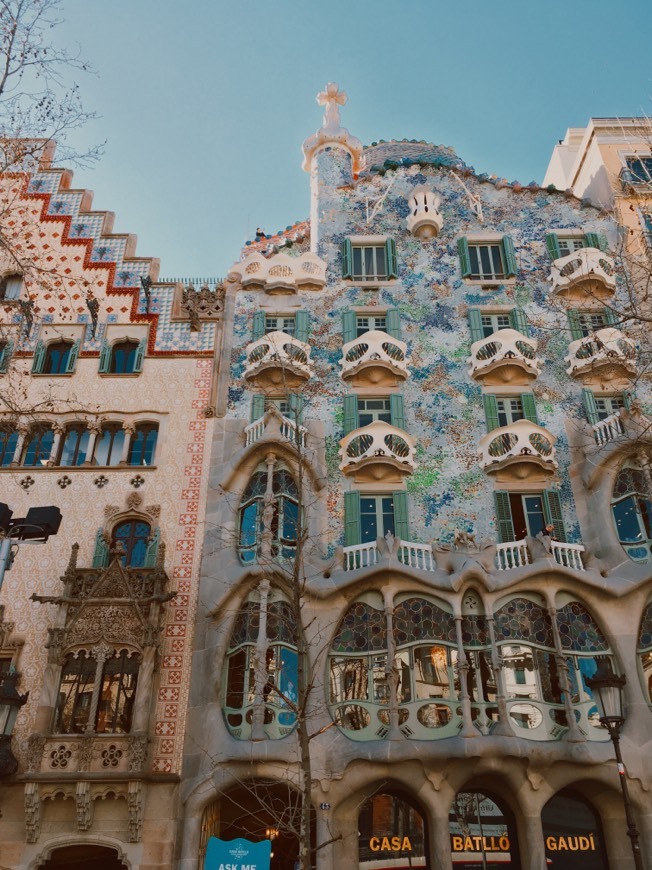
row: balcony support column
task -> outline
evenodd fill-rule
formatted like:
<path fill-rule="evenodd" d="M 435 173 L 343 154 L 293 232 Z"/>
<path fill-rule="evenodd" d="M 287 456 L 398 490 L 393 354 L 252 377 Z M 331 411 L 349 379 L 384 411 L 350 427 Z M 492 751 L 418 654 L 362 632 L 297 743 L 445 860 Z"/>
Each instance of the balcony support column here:
<path fill-rule="evenodd" d="M 458 655 L 457 668 L 459 677 L 460 687 L 460 697 L 462 712 L 462 728 L 460 732 L 460 736 L 470 738 L 478 736 L 479 732 L 473 726 L 470 698 L 467 681 L 468 673 L 470 666 L 463 643 L 462 622 L 462 616 L 458 614 L 455 619 Z"/>
<path fill-rule="evenodd" d="M 550 617 L 555 647 L 555 656 L 559 678 L 560 687 L 564 697 L 564 704 L 568 727 L 568 731 L 564 739 L 569 742 L 584 742 L 586 738 L 580 730 L 575 717 L 575 712 L 571 700 L 571 686 L 568 667 L 561 641 L 557 620 L 556 608 L 551 606 L 548 611 Z"/>

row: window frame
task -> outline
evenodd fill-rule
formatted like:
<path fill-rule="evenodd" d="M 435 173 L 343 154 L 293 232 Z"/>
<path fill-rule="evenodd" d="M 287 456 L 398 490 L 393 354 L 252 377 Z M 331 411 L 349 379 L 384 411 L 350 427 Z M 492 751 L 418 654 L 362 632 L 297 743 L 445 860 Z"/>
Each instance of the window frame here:
<path fill-rule="evenodd" d="M 0 303 L 14 303 L 20 301 L 24 288 L 24 276 L 19 273 L 9 273 L 0 278 Z M 11 288 L 11 295 L 7 294 Z"/>
<path fill-rule="evenodd" d="M 342 278 L 357 286 L 372 288 L 376 286 L 394 281 L 398 278 L 396 244 L 393 238 L 385 236 L 352 236 L 344 239 L 342 246 Z M 369 252 L 371 269 L 366 268 L 367 255 L 360 254 L 360 272 L 356 274 L 356 251 Z M 377 262 L 377 250 L 383 250 L 384 265 Z"/>
<path fill-rule="evenodd" d="M 502 285 L 515 279 L 518 271 L 518 265 L 514 243 L 510 235 L 506 234 L 501 236 L 493 235 L 480 235 L 464 236 L 458 239 L 457 244 L 462 278 L 470 284 L 478 284 L 489 287 Z M 480 250 L 488 249 L 489 254 L 488 271 L 483 271 L 482 256 Z M 496 268 L 496 253 L 500 263 L 500 272 Z M 474 271 L 474 259 L 477 259 L 478 272 Z M 473 249 L 473 258 L 471 253 Z"/>

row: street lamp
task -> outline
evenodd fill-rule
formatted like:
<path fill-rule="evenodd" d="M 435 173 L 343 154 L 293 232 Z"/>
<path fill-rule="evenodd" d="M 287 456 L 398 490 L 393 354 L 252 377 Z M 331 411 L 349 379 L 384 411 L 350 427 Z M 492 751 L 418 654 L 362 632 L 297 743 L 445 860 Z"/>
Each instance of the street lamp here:
<path fill-rule="evenodd" d="M 21 696 L 16 689 L 16 683 L 19 675 L 14 672 L 9 672 L 0 677 L 0 779 L 14 774 L 18 768 L 18 763 L 11 750 L 11 740 L 13 729 L 19 710 L 27 701 L 29 693 Z"/>
<path fill-rule="evenodd" d="M 56 535 L 59 529 L 62 518 L 59 508 L 55 506 L 35 507 L 30 508 L 24 518 L 14 518 L 12 510 L 4 503 L 0 503 L 0 590 L 3 582 L 5 571 L 9 569 L 13 561 L 12 544 L 17 541 L 27 541 L 35 543 L 45 543 L 51 535 Z"/>
<path fill-rule="evenodd" d="M 610 658 L 606 656 L 596 656 L 597 669 L 594 677 L 585 679 L 587 686 L 593 693 L 598 709 L 600 722 L 608 731 L 614 746 L 618 770 L 623 796 L 627 826 L 636 870 L 644 870 L 641 856 L 639 834 L 635 824 L 626 778 L 626 773 L 620 750 L 620 733 L 625 721 L 622 690 L 626 683 L 626 677 L 614 674 Z"/>

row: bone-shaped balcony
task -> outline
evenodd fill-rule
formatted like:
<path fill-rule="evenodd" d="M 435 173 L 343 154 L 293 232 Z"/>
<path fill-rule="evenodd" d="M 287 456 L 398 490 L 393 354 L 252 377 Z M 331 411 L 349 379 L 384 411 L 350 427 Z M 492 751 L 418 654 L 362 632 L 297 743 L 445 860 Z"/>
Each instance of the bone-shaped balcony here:
<path fill-rule="evenodd" d="M 514 470 L 517 476 L 527 476 L 530 469 L 526 467 L 534 464 L 540 467 L 544 472 L 552 474 L 558 465 L 555 459 L 555 437 L 542 427 L 528 420 L 523 419 L 491 431 L 482 436 L 479 443 L 480 463 L 489 474 L 510 466 L 523 465 L 523 475 L 519 475 L 517 467 Z"/>
<path fill-rule="evenodd" d="M 540 372 L 540 363 L 536 355 L 537 342 L 514 329 L 502 329 L 472 344 L 471 351 L 469 374 L 477 380 L 489 384 L 506 384 L 534 380 Z"/>
<path fill-rule="evenodd" d="M 564 295 L 575 289 L 602 297 L 613 293 L 616 286 L 615 273 L 613 259 L 596 248 L 582 248 L 554 261 L 551 270 L 552 292 Z"/>
<path fill-rule="evenodd" d="M 416 466 L 414 458 L 415 439 L 403 430 L 383 421 L 376 421 L 352 431 L 340 441 L 340 469 L 346 474 L 354 475 L 357 481 L 384 481 L 399 480 L 412 473 Z"/>
<path fill-rule="evenodd" d="M 239 281 L 244 288 L 262 289 L 268 293 L 282 293 L 295 292 L 299 289 L 318 290 L 326 284 L 326 263 L 315 254 L 307 253 L 297 257 L 292 257 L 284 253 L 279 253 L 267 258 L 256 252 L 232 267 L 230 276 Z"/>
<path fill-rule="evenodd" d="M 406 344 L 400 340 L 392 337 L 383 331 L 374 330 L 365 333 L 359 337 L 345 344 L 342 349 L 343 356 L 340 362 L 343 379 L 354 379 L 358 382 L 371 385 L 392 384 L 406 379 L 408 375 Z"/>
<path fill-rule="evenodd" d="M 636 360 L 637 351 L 635 342 L 623 335 L 617 328 L 608 327 L 597 331 L 591 335 L 571 342 L 569 346 L 569 354 L 564 358 L 568 365 L 567 373 L 574 377 L 581 377 L 598 372 L 603 378 L 607 376 L 611 377 L 630 378 L 635 376 L 637 372 Z"/>
<path fill-rule="evenodd" d="M 245 378 L 264 384 L 265 382 L 277 386 L 283 384 L 290 384 L 310 379 L 313 374 L 313 367 L 310 355 L 311 350 L 309 345 L 281 331 L 276 331 L 267 334 L 261 338 L 249 344 L 246 351 L 247 359 L 244 372 Z"/>

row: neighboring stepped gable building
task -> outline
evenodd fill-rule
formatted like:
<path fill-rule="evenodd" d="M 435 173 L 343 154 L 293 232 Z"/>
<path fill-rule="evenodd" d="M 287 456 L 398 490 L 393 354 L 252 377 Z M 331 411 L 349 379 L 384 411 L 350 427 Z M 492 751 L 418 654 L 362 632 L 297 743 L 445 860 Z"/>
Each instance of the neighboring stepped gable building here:
<path fill-rule="evenodd" d="M 304 167 L 310 174 L 310 221 L 249 242 L 225 281 L 224 327 L 215 398 L 214 434 L 185 747 L 178 868 L 201 868 L 209 837 L 272 839 L 272 870 L 291 870 L 299 853 L 301 775 L 310 760 L 314 864 L 318 869 L 496 867 L 614 870 L 633 866 L 612 742 L 601 725 L 588 681 L 602 656 L 627 679 L 622 744 L 630 793 L 645 855 L 651 851 L 650 768 L 652 653 L 651 400 L 641 348 L 629 334 L 632 299 L 619 248 L 620 228 L 609 202 L 546 187 L 478 175 L 449 148 L 408 141 L 361 144 L 339 122 L 345 95 L 332 83 L 317 99 L 326 107 L 322 128 L 304 143 Z M 296 705 L 307 693 L 308 744 L 300 739 Z"/>
<path fill-rule="evenodd" d="M 4 751 L 0 759 L 0 866 L 14 870 L 67 870 L 71 868 L 168 870 L 172 867 L 176 799 L 182 763 L 184 725 L 210 444 L 212 368 L 223 309 L 223 289 L 217 282 L 190 287 L 158 280 L 158 262 L 136 255 L 134 236 L 112 234 L 113 215 L 91 211 L 91 193 L 71 187 L 71 173 L 53 167 L 48 149 L 37 163 L 0 178 L 2 234 L 13 246 L 0 263 L 0 499 L 21 519 L 31 507 L 57 505 L 63 518 L 57 535 L 37 547 L 21 543 L 0 593 L 0 695 L 17 674 L 16 691 L 30 696 L 18 715 L 11 746 L 18 765 Z"/>

